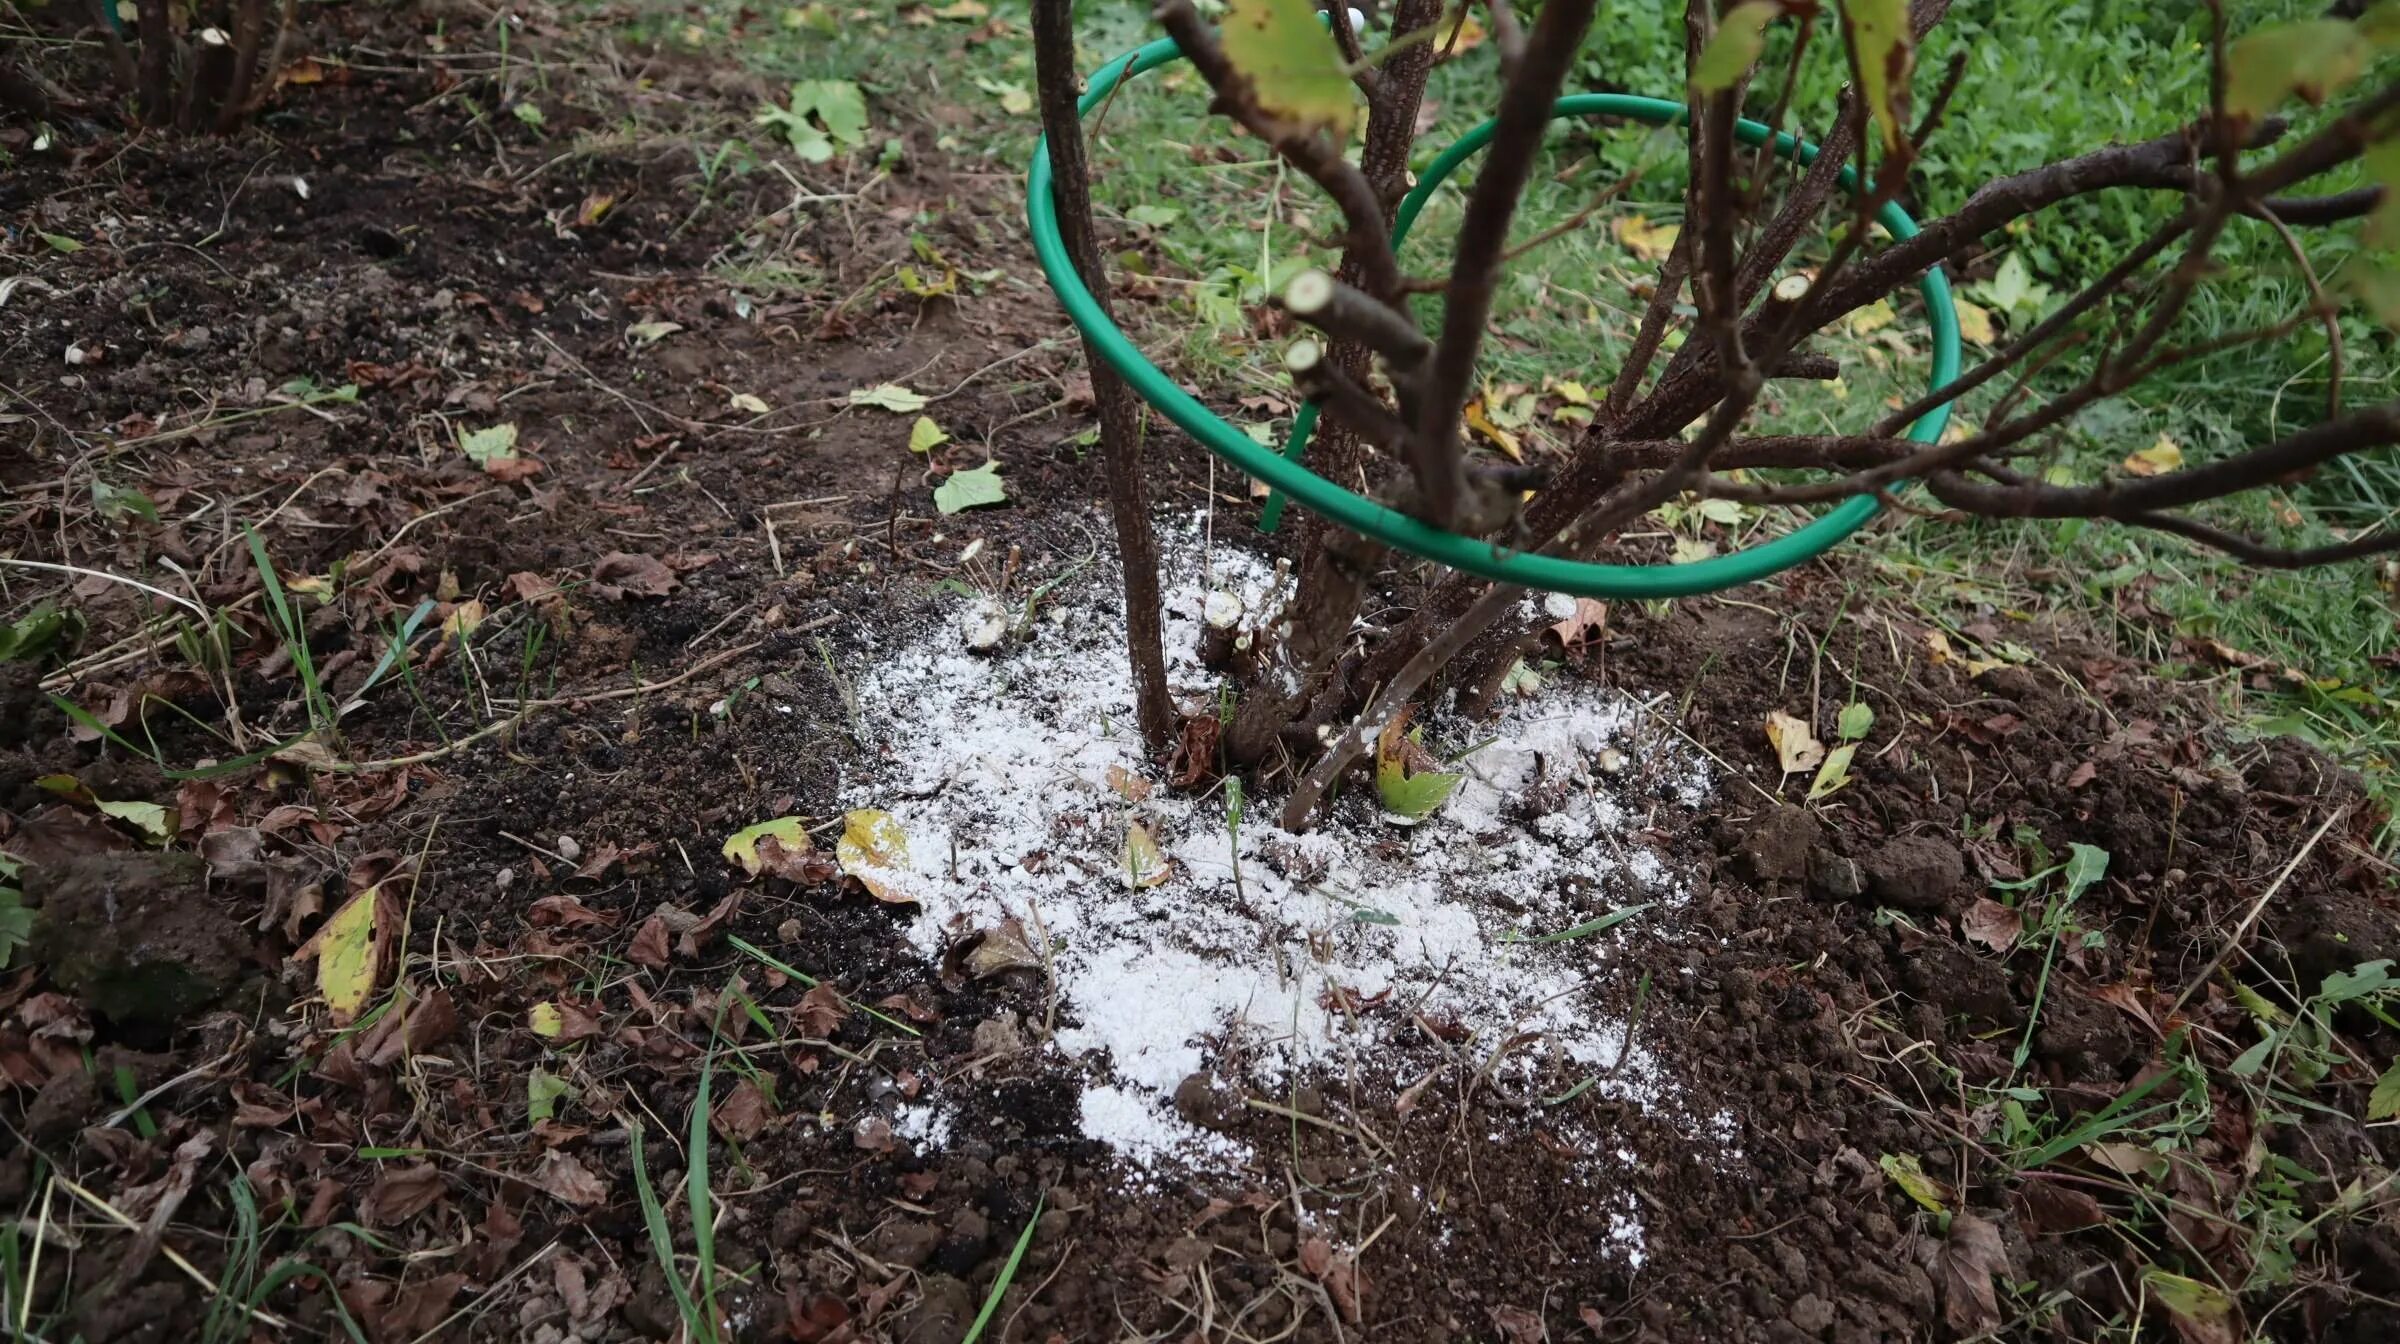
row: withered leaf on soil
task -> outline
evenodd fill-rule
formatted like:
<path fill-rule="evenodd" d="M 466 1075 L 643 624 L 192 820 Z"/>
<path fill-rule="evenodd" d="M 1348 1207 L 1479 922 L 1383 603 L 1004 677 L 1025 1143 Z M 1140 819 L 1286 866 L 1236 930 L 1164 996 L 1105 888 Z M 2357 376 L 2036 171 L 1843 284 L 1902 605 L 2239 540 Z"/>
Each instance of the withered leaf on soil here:
<path fill-rule="evenodd" d="M 677 952 L 688 958 L 697 958 L 716 939 L 738 908 L 742 893 L 737 890 L 725 896 L 706 914 L 684 929 L 677 943 Z"/>
<path fill-rule="evenodd" d="M 405 1221 L 432 1206 L 445 1192 L 445 1182 L 439 1170 L 430 1164 L 413 1164 L 386 1169 L 360 1205 L 360 1220 L 370 1227 L 390 1227 Z"/>
<path fill-rule="evenodd" d="M 917 903 L 918 897 L 909 890 L 909 853 L 906 837 L 896 817 L 879 809 L 857 809 L 845 813 L 843 832 L 835 844 L 841 870 L 858 879 L 874 898 L 889 903 Z"/>
<path fill-rule="evenodd" d="M 629 597 L 662 598 L 671 594 L 681 583 L 667 564 L 655 557 L 635 553 L 613 552 L 601 558 L 593 568 L 591 591 L 603 600 L 618 601 Z"/>
<path fill-rule="evenodd" d="M 628 948 L 627 957 L 636 964 L 651 969 L 664 969 L 670 963 L 669 933 L 664 915 L 653 913 L 639 926 Z"/>
<path fill-rule="evenodd" d="M 1777 709 L 1768 713 L 1765 720 L 1765 734 L 1777 754 L 1780 768 L 1786 774 L 1812 769 L 1825 759 L 1825 746 L 1816 738 L 1808 723 Z"/>
<path fill-rule="evenodd" d="M 797 1289 L 787 1289 L 785 1301 L 791 1337 L 801 1344 L 815 1344 L 828 1339 L 850 1322 L 852 1313 L 839 1298 L 820 1293 L 802 1299 Z"/>
<path fill-rule="evenodd" d="M 1020 922 L 1012 917 L 985 933 L 965 957 L 966 970 L 976 979 L 986 979 L 1015 970 L 1040 968 L 1043 960 L 1032 947 Z"/>
<path fill-rule="evenodd" d="M 831 984 L 819 983 L 801 997 L 796 1013 L 801 1030 L 810 1037 L 821 1039 L 828 1037 L 849 1012 L 848 1005 L 841 994 Z"/>
<path fill-rule="evenodd" d="M 448 1317 L 452 1303 L 468 1281 L 465 1273 L 453 1272 L 412 1281 L 402 1286 L 376 1321 L 382 1338 L 402 1340 L 414 1340 L 434 1330 Z"/>
<path fill-rule="evenodd" d="M 2060 1182 L 2036 1177 L 2027 1179 L 2016 1191 L 2016 1202 L 2027 1229 L 2038 1234 L 2060 1234 L 2100 1226 L 2107 1218 L 2096 1196 Z"/>
<path fill-rule="evenodd" d="M 532 1183 L 538 1188 L 571 1205 L 579 1207 L 594 1207 L 606 1200 L 606 1188 L 602 1181 L 576 1159 L 561 1151 L 553 1149 L 546 1153 Z"/>
<path fill-rule="evenodd" d="M 745 1078 L 719 1102 L 712 1118 L 715 1128 L 727 1139 L 736 1142 L 747 1142 L 765 1130 L 776 1118 L 775 1110 L 756 1081 Z"/>
<path fill-rule="evenodd" d="M 622 917 L 617 913 L 592 910 L 571 894 L 556 893 L 536 900 L 528 910 L 527 921 L 537 927 L 613 927 Z"/>
<path fill-rule="evenodd" d="M 1998 1324 L 2000 1320 L 1994 1277 L 2008 1273 L 2007 1255 L 1998 1229 L 1988 1221 L 1962 1210 L 1953 1215 L 1949 1234 L 1936 1257 L 1945 1304 L 1945 1317 L 1952 1327 L 1963 1334 L 1973 1334 Z"/>
<path fill-rule="evenodd" d="M 2006 952 L 2016 941 L 2023 931 L 2022 913 L 1983 896 L 1974 900 L 1960 917 L 1961 932 L 1970 941 L 1999 952 Z"/>

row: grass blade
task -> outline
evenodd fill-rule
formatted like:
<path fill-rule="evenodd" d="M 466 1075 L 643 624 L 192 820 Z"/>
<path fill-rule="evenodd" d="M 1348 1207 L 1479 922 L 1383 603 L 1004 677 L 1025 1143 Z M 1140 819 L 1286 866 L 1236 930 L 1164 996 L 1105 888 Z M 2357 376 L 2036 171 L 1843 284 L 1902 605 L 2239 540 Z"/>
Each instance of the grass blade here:
<path fill-rule="evenodd" d="M 821 981 L 776 958 L 741 937 L 729 935 L 726 940 L 728 944 L 754 958 L 763 964 L 811 988 L 817 987 Z M 845 995 L 843 1001 L 859 1011 L 913 1037 L 922 1035 L 918 1030 L 873 1008 L 856 1002 Z"/>
<path fill-rule="evenodd" d="M 1613 910 L 1593 919 L 1553 933 L 1533 936 L 1511 935 L 1502 940 L 1506 943 L 1552 943 L 1595 935 L 1614 927 L 1652 908 L 1655 902 L 1647 902 Z"/>
<path fill-rule="evenodd" d="M 995 1312 L 1006 1290 L 1011 1284 L 1043 1213 L 1047 1192 L 1037 1197 L 1036 1207 L 1023 1228 L 981 1308 L 960 1344 L 976 1344 Z"/>
<path fill-rule="evenodd" d="M 643 1145 L 644 1128 L 637 1121 L 628 1126 L 629 1145 L 637 1196 L 653 1252 L 688 1334 L 696 1341 L 702 1338 L 700 1313 L 675 1269 L 675 1255 L 665 1211 L 650 1180 Z"/>

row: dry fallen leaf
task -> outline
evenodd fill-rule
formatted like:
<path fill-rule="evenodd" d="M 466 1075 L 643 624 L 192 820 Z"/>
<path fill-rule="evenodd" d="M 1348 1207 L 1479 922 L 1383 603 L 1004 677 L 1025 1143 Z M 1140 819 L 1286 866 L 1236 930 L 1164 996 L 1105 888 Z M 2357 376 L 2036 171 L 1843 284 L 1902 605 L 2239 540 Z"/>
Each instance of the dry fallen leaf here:
<path fill-rule="evenodd" d="M 293 961 L 317 960 L 317 982 L 336 1025 L 349 1025 L 365 1008 L 384 971 L 392 936 L 385 918 L 380 915 L 380 885 L 359 892 L 333 914 L 292 957 Z"/>
<path fill-rule="evenodd" d="M 594 566 L 590 591 L 602 600 L 617 601 L 630 597 L 661 598 L 669 596 L 680 584 L 670 567 L 656 557 L 626 552 L 613 552 L 601 558 Z"/>
<path fill-rule="evenodd" d="M 670 956 L 668 929 L 663 916 L 654 913 L 639 926 L 628 949 L 627 957 L 635 963 L 650 969 L 663 969 L 669 964 Z"/>
<path fill-rule="evenodd" d="M 1679 225 L 1653 225 L 1644 215 L 1634 214 L 1612 220 L 1611 228 L 1619 242 L 1640 259 L 1648 261 L 1661 261 L 1671 252 L 1680 232 Z"/>
<path fill-rule="evenodd" d="M 561 1151 L 553 1149 L 545 1154 L 542 1165 L 532 1182 L 536 1187 L 573 1206 L 589 1208 L 605 1203 L 607 1192 L 605 1184 L 577 1160 Z"/>
<path fill-rule="evenodd" d="M 2180 469 L 2184 463 L 2183 449 L 2172 437 L 2161 432 L 2153 445 L 2129 455 L 2122 463 L 2123 469 L 2130 474 L 2142 477 L 2158 476 Z"/>
<path fill-rule="evenodd" d="M 1936 1257 L 1947 1322 L 1963 1335 L 1974 1335 L 2000 1323 L 1994 1278 L 2009 1273 L 2006 1252 L 1999 1231 L 1992 1223 L 1962 1210 L 1953 1215 L 1949 1232 Z"/>
<path fill-rule="evenodd" d="M 1825 759 L 1825 748 L 1813 733 L 1808 724 L 1797 718 L 1778 710 L 1769 712 L 1765 721 L 1766 737 L 1777 753 L 1781 770 L 1787 774 L 1813 769 Z"/>
<path fill-rule="evenodd" d="M 917 903 L 918 897 L 906 888 L 910 880 L 907 841 L 897 819 L 888 812 L 874 809 L 858 809 L 845 813 L 844 828 L 835 848 L 842 871 L 858 879 L 874 898 L 890 903 Z"/>
<path fill-rule="evenodd" d="M 1967 939 L 1998 952 L 2006 952 L 2023 932 L 2022 913 L 1985 897 L 1978 897 L 1960 917 L 1961 931 Z"/>

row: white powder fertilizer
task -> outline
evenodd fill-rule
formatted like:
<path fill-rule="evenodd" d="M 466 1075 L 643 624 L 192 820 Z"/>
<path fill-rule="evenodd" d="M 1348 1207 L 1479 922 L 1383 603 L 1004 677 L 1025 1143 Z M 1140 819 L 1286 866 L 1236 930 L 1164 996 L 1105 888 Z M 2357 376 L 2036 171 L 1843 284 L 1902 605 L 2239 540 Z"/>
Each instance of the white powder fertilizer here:
<path fill-rule="evenodd" d="M 1438 724 L 1427 740 L 1438 756 L 1467 748 L 1463 781 L 1441 809 L 1413 828 L 1355 804 L 1307 835 L 1274 828 L 1275 797 L 1230 818 L 1226 791 L 1178 795 L 1146 763 L 1135 731 L 1118 587 L 1098 566 L 1046 596 L 1030 625 L 989 654 L 966 649 L 990 604 L 959 598 L 957 620 L 933 623 L 869 654 L 856 693 L 878 761 L 844 786 L 844 804 L 892 811 L 908 838 L 911 889 L 924 903 L 910 936 L 930 960 L 957 938 L 1016 918 L 1035 942 L 1050 939 L 1061 1025 L 1053 1045 L 1085 1067 L 1080 1126 L 1134 1166 L 1227 1176 L 1280 1158 L 1181 1119 L 1171 1098 L 1182 1080 L 1201 1071 L 1270 1098 L 1300 1078 L 1330 1078 L 1377 1100 L 1399 1094 L 1439 1060 L 1438 1031 L 1472 1069 L 1508 1040 L 1518 1043 L 1482 1085 L 1524 1090 L 1565 1077 L 1645 1107 L 1669 1102 L 1674 1088 L 1606 1002 L 1622 1002 L 1640 968 L 1615 964 L 1616 934 L 1526 942 L 1631 905 L 1655 921 L 1689 896 L 1677 874 L 1640 836 L 1656 820 L 1672 827 L 1710 795 L 1707 766 L 1616 691 L 1561 677 L 1487 721 Z M 1254 623 L 1276 577 L 1257 557 L 1218 544 L 1203 562 L 1196 526 L 1165 540 L 1165 646 L 1179 703 L 1214 705 L 1219 678 L 1198 664 L 1203 612 L 1213 591 L 1239 596 Z M 1168 866 L 1163 881 L 1134 886 L 1124 857 L 1129 824 L 1145 826 Z M 1543 1121 L 1590 1153 L 1594 1170 L 1632 1165 L 1606 1136 L 1577 1134 L 1561 1108 Z M 901 1116 L 898 1132 L 939 1145 L 949 1126 L 923 1105 Z M 1612 1235 L 1638 1264 L 1640 1232 L 1628 1205 Z"/>

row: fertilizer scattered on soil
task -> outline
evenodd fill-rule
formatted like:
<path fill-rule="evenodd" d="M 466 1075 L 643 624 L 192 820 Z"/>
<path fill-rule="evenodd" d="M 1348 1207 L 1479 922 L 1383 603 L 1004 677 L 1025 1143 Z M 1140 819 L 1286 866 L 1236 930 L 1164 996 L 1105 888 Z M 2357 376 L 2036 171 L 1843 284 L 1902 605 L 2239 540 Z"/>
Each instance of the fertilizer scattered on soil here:
<path fill-rule="evenodd" d="M 1664 919 L 1690 895 L 1682 878 L 1642 837 L 1655 825 L 1674 831 L 1710 793 L 1708 767 L 1620 693 L 1562 674 L 1487 722 L 1433 722 L 1425 744 L 1466 776 L 1441 809 L 1413 827 L 1354 797 L 1316 831 L 1292 835 L 1271 824 L 1281 799 L 1254 800 L 1235 813 L 1227 790 L 1177 794 L 1145 764 L 1136 734 L 1114 577 L 1098 573 L 1046 597 L 995 652 L 969 651 L 993 604 L 961 598 L 954 619 L 934 622 L 871 656 L 857 695 L 881 760 L 844 790 L 847 805 L 891 810 L 908 838 L 910 888 L 924 906 L 909 935 L 928 960 L 981 931 L 1019 931 L 1036 958 L 1047 939 L 1058 1002 L 1055 1048 L 1084 1066 L 1080 1127 L 1140 1169 L 1228 1175 L 1252 1158 L 1246 1145 L 1189 1118 L 1201 1100 L 1232 1104 L 1319 1079 L 1387 1100 L 1446 1064 L 1520 1099 L 1565 1078 L 1645 1108 L 1667 1102 L 1675 1089 L 1617 1009 L 1641 968 L 1617 964 L 1625 928 L 1534 942 L 1628 907 L 1644 907 L 1627 922 Z M 1166 594 L 1166 648 L 1179 704 L 1215 705 L 1218 677 L 1198 663 L 1202 612 L 1212 592 L 1234 594 L 1253 615 L 1274 601 L 1275 571 L 1256 557 L 1218 545 L 1203 566 L 1198 531 L 1168 539 L 1165 574 L 1193 576 Z M 1635 1156 L 1601 1136 L 1583 1135 L 1590 1166 L 1623 1169 Z M 939 1121 L 912 1112 L 900 1132 L 938 1141 Z M 1155 857 L 1127 860 L 1133 826 L 1155 839 Z M 1635 1255 L 1640 1234 L 1628 1207 L 1616 1239 Z M 1697 1119 L 1695 1141 L 1725 1122 Z"/>

